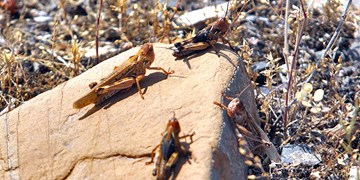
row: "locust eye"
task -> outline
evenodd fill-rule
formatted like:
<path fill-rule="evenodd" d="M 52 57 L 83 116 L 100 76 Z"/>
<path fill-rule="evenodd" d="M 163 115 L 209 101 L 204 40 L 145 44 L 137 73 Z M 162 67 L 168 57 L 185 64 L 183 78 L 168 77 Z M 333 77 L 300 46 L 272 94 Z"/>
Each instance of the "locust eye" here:
<path fill-rule="evenodd" d="M 150 62 L 146 59 L 146 60 L 143 61 L 143 65 L 146 66 L 148 66 Z"/>
<path fill-rule="evenodd" d="M 148 48 L 151 52 L 153 49 L 153 45 L 149 44 L 148 47 Z"/>

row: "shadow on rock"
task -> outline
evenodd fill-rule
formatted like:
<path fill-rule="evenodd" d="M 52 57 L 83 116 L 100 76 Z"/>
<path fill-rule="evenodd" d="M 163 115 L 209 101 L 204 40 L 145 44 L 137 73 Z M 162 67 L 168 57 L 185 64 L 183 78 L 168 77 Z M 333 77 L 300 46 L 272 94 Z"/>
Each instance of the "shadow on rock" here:
<path fill-rule="evenodd" d="M 170 179 L 175 180 L 181 170 L 181 169 L 186 162 L 189 162 L 187 163 L 191 164 L 190 159 L 192 158 L 191 155 L 191 151 L 189 151 L 190 145 L 194 142 L 181 142 L 181 144 L 185 149 L 188 153 L 184 155 L 183 154 L 181 155 L 180 156 L 178 160 L 173 167 L 172 166 L 167 176 L 167 179 Z"/>

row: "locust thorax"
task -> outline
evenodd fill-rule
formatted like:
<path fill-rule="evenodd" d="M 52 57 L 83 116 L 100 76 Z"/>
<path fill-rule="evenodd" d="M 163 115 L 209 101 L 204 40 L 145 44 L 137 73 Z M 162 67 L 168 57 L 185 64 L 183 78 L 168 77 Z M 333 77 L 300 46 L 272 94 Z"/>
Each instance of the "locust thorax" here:
<path fill-rule="evenodd" d="M 140 54 L 138 54 L 142 57 L 141 60 L 142 60 L 145 67 L 146 68 L 150 67 L 150 66 L 153 62 L 155 58 L 155 56 L 153 46 L 151 43 L 147 43 L 143 45 L 139 51 Z"/>
<path fill-rule="evenodd" d="M 236 98 L 232 100 L 228 105 L 228 107 L 229 111 L 227 112 L 229 116 L 229 117 L 233 118 L 235 117 L 235 113 L 240 109 L 240 107 L 242 104 L 238 98 Z"/>
<path fill-rule="evenodd" d="M 223 35 L 227 32 L 229 25 L 229 24 L 226 18 L 224 18 L 226 17 L 222 18 L 216 21 L 216 22 L 215 26 L 220 30 L 222 35 Z"/>

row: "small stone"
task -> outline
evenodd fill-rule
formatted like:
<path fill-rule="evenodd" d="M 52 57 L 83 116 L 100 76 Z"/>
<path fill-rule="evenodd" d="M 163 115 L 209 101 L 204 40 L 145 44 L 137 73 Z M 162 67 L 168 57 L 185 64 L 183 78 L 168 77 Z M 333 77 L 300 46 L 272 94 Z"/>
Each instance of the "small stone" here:
<path fill-rule="evenodd" d="M 318 155 L 313 153 L 307 145 L 285 145 L 283 148 L 282 154 L 281 155 L 282 163 L 285 164 L 305 164 L 303 165 L 313 166 L 321 162 L 321 157 Z"/>
<path fill-rule="evenodd" d="M 352 166 L 350 169 L 349 176 L 349 180 L 358 180 L 360 179 L 359 174 L 360 176 L 360 170 L 359 166 Z"/>

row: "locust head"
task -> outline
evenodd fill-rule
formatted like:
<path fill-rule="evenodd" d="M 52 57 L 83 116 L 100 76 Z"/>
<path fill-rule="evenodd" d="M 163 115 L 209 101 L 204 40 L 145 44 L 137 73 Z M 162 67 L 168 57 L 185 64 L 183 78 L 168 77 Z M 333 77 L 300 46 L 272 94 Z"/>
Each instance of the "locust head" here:
<path fill-rule="evenodd" d="M 224 18 L 226 17 L 222 18 L 216 21 L 214 26 L 220 31 L 222 35 L 225 35 L 229 27 L 229 24 L 226 18 Z"/>
<path fill-rule="evenodd" d="M 141 60 L 142 60 L 145 67 L 146 68 L 150 67 L 150 66 L 153 62 L 155 58 L 155 56 L 153 46 L 151 43 L 147 43 L 143 45 L 139 51 L 139 55 Z"/>
<path fill-rule="evenodd" d="M 173 136 L 177 137 L 181 130 L 179 123 L 176 117 L 175 118 L 175 114 L 174 117 L 169 120 L 167 125 L 167 129 L 166 127 L 168 133 L 167 133 L 169 137 L 166 138 L 169 139 L 172 134 Z"/>

